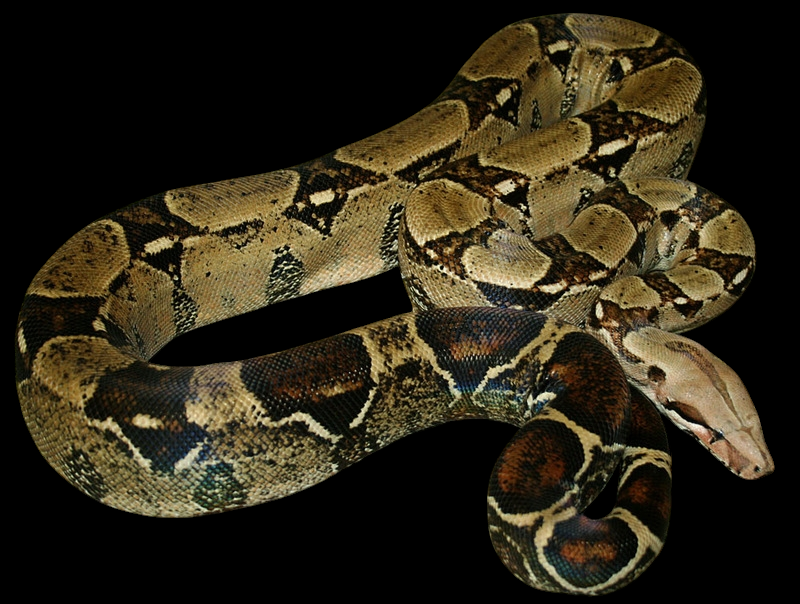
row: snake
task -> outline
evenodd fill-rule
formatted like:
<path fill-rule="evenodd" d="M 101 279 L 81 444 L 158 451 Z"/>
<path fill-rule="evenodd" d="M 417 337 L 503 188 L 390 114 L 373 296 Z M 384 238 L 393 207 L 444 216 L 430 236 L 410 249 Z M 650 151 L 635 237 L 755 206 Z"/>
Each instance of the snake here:
<path fill-rule="evenodd" d="M 676 41 L 652 29 L 623 19 L 565 13 L 509 25 L 482 45 L 433 104 L 392 128 L 291 169 L 168 191 L 120 209 L 86 227 L 60 248 L 35 277 L 24 299 L 16 330 L 16 382 L 25 421 L 41 453 L 56 471 L 84 493 L 112 507 L 138 514 L 173 517 L 217 513 L 274 500 L 309 487 L 407 434 L 452 420 L 484 417 L 520 427 L 491 474 L 487 506 L 491 539 L 500 558 L 516 577 L 537 589 L 594 595 L 619 589 L 640 575 L 660 551 L 667 533 L 671 475 L 669 451 L 658 410 L 740 477 L 757 478 L 774 470 L 752 401 L 737 375 L 711 352 L 679 334 L 716 317 L 742 295 L 755 269 L 755 247 L 746 222 L 732 206 L 686 178 L 705 122 L 705 84 L 695 62 Z M 285 300 L 370 277 L 399 265 L 414 311 L 320 341 L 264 357 L 196 367 L 166 367 L 148 362 L 167 342 L 187 331 Z M 582 512 L 617 471 L 617 505 L 605 518 L 592 520 Z"/>

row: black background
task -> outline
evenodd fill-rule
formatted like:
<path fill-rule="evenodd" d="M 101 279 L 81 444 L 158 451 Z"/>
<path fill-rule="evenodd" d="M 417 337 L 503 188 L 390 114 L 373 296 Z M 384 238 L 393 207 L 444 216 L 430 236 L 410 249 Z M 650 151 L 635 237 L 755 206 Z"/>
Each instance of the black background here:
<path fill-rule="evenodd" d="M 47 21 L 23 28 L 25 40 L 12 56 L 14 119 L 23 134 L 10 140 L 15 155 L 6 176 L 7 208 L 20 212 L 5 226 L 12 230 L 13 298 L 17 306 L 37 269 L 74 232 L 105 213 L 161 190 L 288 167 L 398 123 L 434 99 L 481 42 L 512 21 L 565 9 L 551 3 L 464 13 L 454 6 L 443 13 L 406 6 L 400 10 L 312 12 L 300 3 L 285 7 L 283 14 L 225 9 L 167 17 L 159 12 L 48 15 Z M 228 514 L 189 520 L 158 520 L 121 513 L 90 500 L 57 476 L 37 453 L 18 410 L 8 354 L 6 389 L 10 408 L 4 488 L 7 524 L 24 526 L 25 535 L 6 538 L 17 562 L 89 589 L 110 579 L 131 595 L 148 593 L 154 578 L 169 580 L 157 590 L 160 595 L 225 592 L 322 598 L 340 594 L 357 601 L 388 596 L 556 597 L 532 592 L 505 570 L 493 550 L 486 531 L 485 496 L 489 472 L 514 428 L 486 422 L 460 422 L 408 437 L 310 490 L 276 502 Z M 690 177 L 735 204 L 751 226 L 758 246 L 759 267 L 748 293 L 722 317 L 689 334 L 737 370 L 756 403 L 778 468 L 777 474 L 752 483 L 736 478 L 683 433 L 670 429 L 674 460 L 673 514 L 667 546 L 648 572 L 614 598 L 689 595 L 718 599 L 783 578 L 771 546 L 781 536 L 790 465 L 777 426 L 785 414 L 789 381 L 772 357 L 789 330 L 779 277 L 785 270 L 785 228 L 791 217 L 777 211 L 790 189 L 775 157 L 794 128 L 780 120 L 784 82 L 780 56 L 781 32 L 762 26 L 767 17 L 732 13 L 717 19 L 684 11 L 674 16 L 646 10 L 613 13 L 657 28 L 675 37 L 695 56 L 707 79 L 710 118 Z M 163 358 L 179 364 L 232 360 L 284 349 L 410 310 L 397 272 L 282 305 L 191 334 L 168 348 Z M 9 354 L 13 325 L 9 316 L 7 327 Z"/>

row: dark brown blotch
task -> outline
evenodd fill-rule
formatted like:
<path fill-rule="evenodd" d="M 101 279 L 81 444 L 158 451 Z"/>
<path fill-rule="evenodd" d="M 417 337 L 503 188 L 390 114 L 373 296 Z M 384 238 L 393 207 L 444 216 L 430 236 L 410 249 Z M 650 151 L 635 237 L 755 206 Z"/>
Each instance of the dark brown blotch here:
<path fill-rule="evenodd" d="M 637 554 L 638 539 L 629 526 L 621 518 L 594 520 L 579 515 L 557 524 L 550 539 L 544 549 L 544 554 L 548 561 L 556 568 L 559 575 L 577 587 L 590 587 L 601 585 L 626 566 Z"/>
<path fill-rule="evenodd" d="M 300 221 L 325 236 L 330 236 L 333 225 L 348 198 L 349 190 L 369 185 L 374 185 L 387 179 L 386 175 L 368 170 L 353 164 L 348 164 L 337 160 L 333 152 L 322 157 L 295 168 L 300 178 L 292 204 L 283 213 L 289 219 Z"/>
<path fill-rule="evenodd" d="M 341 335 L 276 354 L 243 361 L 240 375 L 245 386 L 262 403 L 263 413 L 274 420 L 288 417 L 297 412 L 307 413 L 333 433 L 342 434 L 349 430 L 349 426 L 365 405 L 375 384 L 370 375 L 371 361 L 368 351 L 359 336 L 352 334 Z"/>
<path fill-rule="evenodd" d="M 559 422 L 541 418 L 533 420 L 523 427 L 507 447 L 498 461 L 490 481 L 489 493 L 505 513 L 516 514 L 545 510 L 562 498 L 565 492 L 572 489 L 574 480 L 584 461 L 580 440 L 574 432 Z"/>
<path fill-rule="evenodd" d="M 566 334 L 559 343 L 550 360 L 549 373 L 552 380 L 561 384 L 564 389 L 563 395 L 551 403 L 580 426 L 599 436 L 603 444 L 608 445 L 618 442 L 626 434 L 629 414 L 629 390 L 624 372 L 613 354 L 593 337 L 581 332 Z"/>
<path fill-rule="evenodd" d="M 467 108 L 469 119 L 469 129 L 473 131 L 478 129 L 490 114 L 515 126 L 519 125 L 519 107 L 521 96 L 521 83 L 518 79 L 495 77 L 486 77 L 479 80 L 471 80 L 459 74 L 436 101 L 457 100 L 462 102 Z M 498 102 L 499 94 L 506 89 L 511 92 L 502 104 Z"/>
<path fill-rule="evenodd" d="M 539 334 L 546 320 L 546 316 L 536 313 L 498 308 L 446 308 L 415 314 L 415 320 L 418 334 L 428 343 L 436 355 L 440 367 L 449 373 L 463 392 L 470 392 L 479 384 L 490 368 L 505 364 L 518 355 L 523 347 Z"/>
<path fill-rule="evenodd" d="M 29 377 L 33 360 L 46 342 L 57 336 L 71 336 L 96 335 L 94 324 L 104 299 L 100 297 L 61 297 L 53 298 L 30 294 L 25 298 L 21 309 L 17 328 L 16 355 L 16 378 L 18 382 Z M 20 346 L 20 341 L 24 341 L 24 351 Z"/>
<path fill-rule="evenodd" d="M 100 378 L 96 390 L 85 406 L 85 414 L 89 419 L 101 421 L 113 420 L 141 455 L 150 461 L 154 471 L 172 473 L 175 464 L 182 459 L 208 436 L 203 428 L 187 420 L 186 405 L 191 398 L 191 381 L 194 371 L 192 367 L 173 367 L 165 370 L 141 361 L 136 361 L 127 367 Z"/>

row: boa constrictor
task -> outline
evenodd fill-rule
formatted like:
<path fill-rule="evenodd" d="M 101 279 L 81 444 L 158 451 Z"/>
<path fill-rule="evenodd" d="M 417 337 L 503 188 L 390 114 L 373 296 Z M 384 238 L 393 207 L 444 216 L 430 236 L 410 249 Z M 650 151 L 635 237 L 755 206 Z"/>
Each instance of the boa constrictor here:
<path fill-rule="evenodd" d="M 90 225 L 61 248 L 34 279 L 24 302 L 17 331 L 17 384 L 26 420 L 42 453 L 61 474 L 86 493 L 112 506 L 142 514 L 173 516 L 212 513 L 281 497 L 318 482 L 402 435 L 455 418 L 489 417 L 521 426 L 492 473 L 488 503 L 492 540 L 504 561 L 519 578 L 541 589 L 601 594 L 629 582 L 653 559 L 663 541 L 669 512 L 669 460 L 660 424 L 640 391 L 737 473 L 751 478 L 773 470 L 752 405 L 734 373 L 699 345 L 663 330 L 682 331 L 718 315 L 740 295 L 753 273 L 753 244 L 746 226 L 734 209 L 693 184 L 659 179 L 686 175 L 704 120 L 704 88 L 693 62 L 675 42 L 646 27 L 606 17 L 561 14 L 512 25 L 487 41 L 434 103 L 392 129 L 291 170 L 167 192 L 124 209 Z M 193 368 L 152 366 L 146 360 L 178 333 L 262 306 L 369 276 L 395 265 L 398 236 L 404 280 L 418 311 L 271 357 Z M 579 515 L 623 456 L 617 508 L 602 522 Z M 634 387 L 629 404 L 621 367 Z M 544 310 L 551 318 L 516 309 Z"/>

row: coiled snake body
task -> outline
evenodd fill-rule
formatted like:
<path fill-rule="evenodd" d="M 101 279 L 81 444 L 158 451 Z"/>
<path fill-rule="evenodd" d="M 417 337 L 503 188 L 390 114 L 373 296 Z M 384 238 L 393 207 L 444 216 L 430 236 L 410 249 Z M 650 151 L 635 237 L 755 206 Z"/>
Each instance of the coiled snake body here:
<path fill-rule="evenodd" d="M 175 516 L 211 513 L 267 501 L 310 486 L 405 434 L 452 419 L 486 416 L 522 427 L 501 457 L 489 483 L 489 514 L 492 539 L 501 558 L 519 578 L 541 589 L 602 594 L 633 580 L 657 553 L 666 534 L 670 472 L 665 440 L 647 398 L 737 473 L 751 478 L 773 469 L 752 405 L 736 374 L 702 347 L 674 333 L 707 321 L 733 303 L 753 276 L 754 250 L 748 228 L 732 207 L 682 178 L 690 166 L 704 121 L 704 89 L 699 72 L 681 46 L 647 27 L 608 17 L 560 14 L 511 25 L 485 43 L 436 102 L 394 128 L 292 169 L 167 192 L 122 209 L 90 225 L 61 248 L 34 279 L 23 305 L 17 331 L 17 383 L 26 420 L 42 453 L 60 473 L 86 493 L 114 507 L 143 514 Z M 146 362 L 166 341 L 187 330 L 284 299 L 371 276 L 396 264 L 398 237 L 401 269 L 416 311 L 278 355 L 202 367 L 158 367 Z M 607 519 L 593 522 L 580 515 L 622 457 L 623 471 L 617 507 Z"/>

